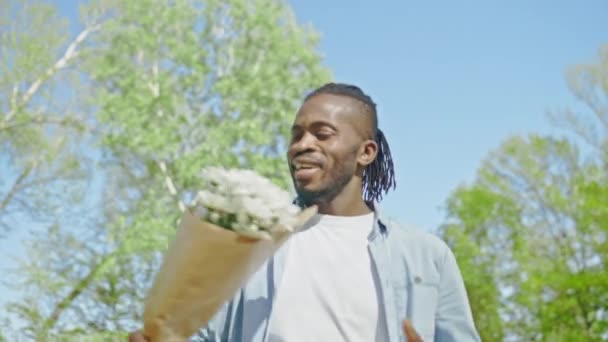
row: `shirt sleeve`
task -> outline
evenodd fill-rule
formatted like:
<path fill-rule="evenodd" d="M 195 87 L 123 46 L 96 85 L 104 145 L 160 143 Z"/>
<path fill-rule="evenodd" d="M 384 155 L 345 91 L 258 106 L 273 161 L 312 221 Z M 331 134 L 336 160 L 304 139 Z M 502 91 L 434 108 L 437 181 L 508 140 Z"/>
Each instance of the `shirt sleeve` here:
<path fill-rule="evenodd" d="M 481 341 L 475 326 L 464 282 L 458 265 L 454 255 L 449 247 L 445 245 L 443 260 L 443 267 L 440 280 L 439 289 L 439 299 L 436 320 L 436 324 L 435 341 L 442 342 L 446 342 L 457 341 L 461 342 L 470 341 Z"/>
<path fill-rule="evenodd" d="M 196 334 L 189 339 L 189 342 L 220 342 L 226 339 L 221 337 L 226 333 L 226 328 L 229 324 L 229 315 L 233 302 L 231 301 L 222 306 L 222 307 L 209 322 L 207 325 L 198 330 Z"/>

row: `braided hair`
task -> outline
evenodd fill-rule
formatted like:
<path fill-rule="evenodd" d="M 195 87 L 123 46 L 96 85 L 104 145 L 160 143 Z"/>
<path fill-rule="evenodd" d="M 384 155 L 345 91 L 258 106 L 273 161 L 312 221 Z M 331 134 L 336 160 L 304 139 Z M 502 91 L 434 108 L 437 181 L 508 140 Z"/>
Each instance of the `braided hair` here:
<path fill-rule="evenodd" d="M 383 195 L 396 186 L 393 161 L 391 155 L 388 143 L 383 133 L 378 127 L 378 120 L 375 102 L 357 86 L 343 83 L 328 83 L 315 90 L 306 97 L 305 101 L 316 95 L 323 94 L 330 94 L 350 97 L 361 102 L 364 106 L 366 112 L 371 116 L 374 139 L 378 146 L 377 156 L 374 161 L 365 168 L 363 176 L 363 196 L 365 201 L 372 202 L 380 201 Z"/>

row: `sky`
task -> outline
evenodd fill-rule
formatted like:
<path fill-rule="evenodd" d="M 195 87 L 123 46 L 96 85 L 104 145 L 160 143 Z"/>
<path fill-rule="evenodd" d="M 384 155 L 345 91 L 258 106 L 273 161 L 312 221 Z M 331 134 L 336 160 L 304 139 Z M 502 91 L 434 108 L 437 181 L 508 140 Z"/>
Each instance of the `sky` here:
<path fill-rule="evenodd" d="M 321 35 L 319 49 L 337 81 L 356 84 L 372 97 L 378 105 L 380 127 L 387 136 L 396 166 L 397 189 L 388 195 L 381 205 L 383 212 L 407 225 L 433 231 L 443 221 L 445 214 L 442 208 L 447 197 L 457 186 L 472 181 L 483 157 L 510 135 L 532 132 L 551 134 L 558 133 L 546 117 L 546 111 L 578 106 L 565 81 L 565 69 L 574 64 L 595 61 L 601 44 L 608 43 L 608 2 L 604 0 L 572 1 L 555 0 L 469 1 L 352 1 L 289 0 L 299 22 L 311 24 Z M 75 20 L 78 12 L 77 0 L 54 1 L 64 14 Z M 18 254 L 18 235 L 12 235 L 8 240 L 0 241 L 1 253 Z M 4 292 L 0 294 L 0 305 L 10 294 Z M 7 260 L 3 258 L 0 268 L 5 269 Z"/>
<path fill-rule="evenodd" d="M 378 104 L 380 128 L 386 133 L 396 165 L 397 188 L 381 203 L 383 211 L 405 224 L 433 231 L 445 219 L 444 203 L 456 186 L 473 181 L 482 159 L 510 135 L 527 133 L 560 134 L 547 118 L 547 111 L 581 107 L 568 90 L 564 73 L 570 65 L 596 61 L 600 45 L 608 42 L 608 2 L 603 0 L 577 1 L 518 0 L 514 1 L 350 1 L 290 0 L 298 21 L 312 25 L 321 35 L 320 50 L 337 81 L 353 83 L 363 88 Z"/>
<path fill-rule="evenodd" d="M 336 81 L 356 84 L 372 97 L 378 106 L 380 127 L 386 134 L 396 167 L 397 188 L 380 203 L 383 212 L 405 224 L 432 231 L 445 219 L 444 204 L 450 194 L 457 186 L 473 181 L 477 169 L 484 157 L 510 135 L 533 133 L 558 134 L 545 115 L 549 111 L 578 106 L 565 81 L 565 71 L 570 65 L 595 61 L 601 44 L 608 44 L 608 2 L 604 0 L 572 1 L 559 0 L 465 1 L 354 1 L 288 0 L 298 21 L 312 26 L 321 36 L 318 50 L 324 57 L 323 63 L 331 70 Z M 78 9 L 76 0 L 55 1 L 62 13 L 77 21 Z"/>

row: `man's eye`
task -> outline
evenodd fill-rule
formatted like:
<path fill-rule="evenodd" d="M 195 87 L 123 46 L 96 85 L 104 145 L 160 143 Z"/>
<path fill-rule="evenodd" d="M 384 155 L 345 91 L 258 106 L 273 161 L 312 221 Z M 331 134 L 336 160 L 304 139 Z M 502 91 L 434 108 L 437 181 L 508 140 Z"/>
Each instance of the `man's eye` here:
<path fill-rule="evenodd" d="M 333 134 L 330 132 L 317 132 L 316 135 L 318 139 L 322 140 L 330 138 Z"/>

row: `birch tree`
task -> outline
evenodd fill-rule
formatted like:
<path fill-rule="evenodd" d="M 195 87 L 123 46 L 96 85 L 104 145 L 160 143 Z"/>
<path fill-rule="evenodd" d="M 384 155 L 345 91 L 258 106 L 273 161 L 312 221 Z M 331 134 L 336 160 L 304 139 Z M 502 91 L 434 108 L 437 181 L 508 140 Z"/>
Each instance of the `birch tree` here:
<path fill-rule="evenodd" d="M 75 67 L 79 61 L 82 46 L 99 27 L 93 21 L 87 25 L 75 36 L 69 34 L 66 18 L 61 18 L 53 6 L 36 2 L 3 1 L 0 5 L 0 132 L 0 224 L 0 236 L 16 229 L 25 229 L 23 222 L 49 224 L 66 213 L 67 203 L 79 200 L 88 174 L 87 152 L 82 149 L 89 118 L 83 99 L 86 95 L 86 85 L 80 81 L 81 74 Z"/>
<path fill-rule="evenodd" d="M 31 253 L 24 266 L 23 286 L 32 294 L 11 306 L 11 312 L 24 322 L 28 336 L 35 338 L 43 336 L 80 340 L 87 338 L 123 338 L 125 333 L 140 327 L 143 297 L 158 266 L 160 256 L 174 232 L 178 218 L 199 184 L 198 173 L 203 166 L 215 165 L 252 168 L 286 188 L 289 181 L 284 155 L 290 126 L 303 95 L 330 78 L 316 49 L 318 37 L 312 29 L 298 23 L 289 8 L 283 2 L 271 0 L 191 1 L 159 1 L 144 0 L 92 2 L 84 12 L 91 11 L 104 20 L 83 46 L 81 69 L 91 90 L 91 100 L 95 121 L 91 131 L 102 159 L 96 171 L 101 184 L 95 213 L 85 225 L 70 230 L 60 226 L 49 226 L 44 239 L 31 239 Z"/>

